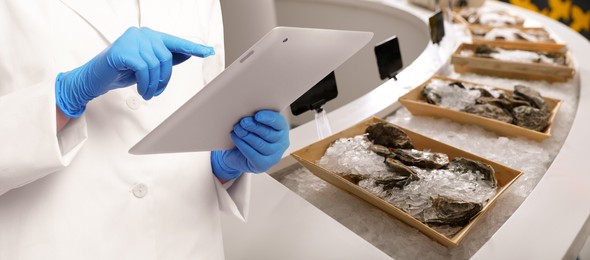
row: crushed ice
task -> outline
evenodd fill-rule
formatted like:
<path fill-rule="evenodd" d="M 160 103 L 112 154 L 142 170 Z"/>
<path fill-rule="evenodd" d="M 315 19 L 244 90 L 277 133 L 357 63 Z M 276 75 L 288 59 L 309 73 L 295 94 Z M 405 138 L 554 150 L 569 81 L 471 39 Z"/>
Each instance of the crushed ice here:
<path fill-rule="evenodd" d="M 375 185 L 375 179 L 388 173 L 383 157 L 367 149 L 372 144 L 363 134 L 350 138 L 340 138 L 334 142 L 318 162 L 319 165 L 326 169 L 339 174 L 353 173 L 362 175 L 367 178 L 358 183 L 359 186 L 401 209 L 421 221 L 421 213 L 432 206 L 431 200 L 439 196 L 444 196 L 469 202 L 479 203 L 483 205 L 496 194 L 496 190 L 483 181 L 481 174 L 472 172 L 464 173 L 459 173 L 446 169 L 423 169 L 416 167 L 411 167 L 419 176 L 421 180 L 414 181 L 402 188 L 393 188 L 390 192 L 383 189 L 383 185 Z M 452 229 L 457 232 L 460 229 Z"/>

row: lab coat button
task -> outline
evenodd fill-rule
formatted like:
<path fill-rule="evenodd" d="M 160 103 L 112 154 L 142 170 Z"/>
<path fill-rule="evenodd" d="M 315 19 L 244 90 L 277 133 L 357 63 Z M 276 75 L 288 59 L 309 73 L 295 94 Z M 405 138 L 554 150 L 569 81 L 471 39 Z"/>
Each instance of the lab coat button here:
<path fill-rule="evenodd" d="M 142 198 L 146 195 L 148 191 L 148 187 L 144 184 L 143 183 L 139 183 L 134 186 L 132 190 L 133 195 L 138 198 Z"/>
<path fill-rule="evenodd" d="M 140 101 L 141 102 L 138 97 L 134 96 L 133 96 L 126 98 L 126 103 L 129 108 L 133 110 L 135 110 L 139 109 L 140 105 Z"/>

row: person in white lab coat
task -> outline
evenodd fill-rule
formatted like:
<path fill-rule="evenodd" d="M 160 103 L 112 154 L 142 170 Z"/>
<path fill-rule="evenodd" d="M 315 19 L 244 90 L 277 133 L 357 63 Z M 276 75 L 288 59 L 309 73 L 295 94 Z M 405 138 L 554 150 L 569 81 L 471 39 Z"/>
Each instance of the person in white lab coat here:
<path fill-rule="evenodd" d="M 126 0 L 91 1 L 77 0 L 45 0 L 29 1 L 7 0 L 0 3 L 0 27 L 3 35 L 0 40 L 0 144 L 0 259 L 224 259 L 220 217 L 222 210 L 243 219 L 247 215 L 249 192 L 249 172 L 263 172 L 279 161 L 288 144 L 288 126 L 279 113 L 262 111 L 237 123 L 231 135 L 237 148 L 223 151 L 136 156 L 127 154 L 127 150 L 224 69 L 223 30 L 219 0 L 136 1 Z"/>

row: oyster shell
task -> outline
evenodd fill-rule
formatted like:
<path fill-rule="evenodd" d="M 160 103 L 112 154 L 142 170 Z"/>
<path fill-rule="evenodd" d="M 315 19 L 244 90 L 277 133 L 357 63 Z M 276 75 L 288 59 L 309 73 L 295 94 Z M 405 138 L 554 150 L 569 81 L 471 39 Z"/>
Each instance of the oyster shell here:
<path fill-rule="evenodd" d="M 384 190 L 391 189 L 394 187 L 402 188 L 409 183 L 420 179 L 417 174 L 412 169 L 405 165 L 401 162 L 392 158 L 386 158 L 385 162 L 388 168 L 392 174 L 385 177 L 379 178 L 376 179 L 375 183 L 380 185 L 384 185 Z"/>
<path fill-rule="evenodd" d="M 406 176 L 408 177 L 414 175 L 417 177 L 417 174 L 411 169 L 398 160 L 390 157 L 386 158 L 385 162 L 389 170 L 402 176 Z"/>
<path fill-rule="evenodd" d="M 498 53 L 498 51 L 494 49 L 487 45 L 477 45 L 476 50 L 475 48 L 474 56 L 479 57 L 489 58 L 493 57 L 490 55 L 493 53 Z"/>
<path fill-rule="evenodd" d="M 477 104 L 471 105 L 466 107 L 463 111 L 466 112 L 497 120 L 508 123 L 512 123 L 513 119 L 512 115 L 508 113 L 501 108 L 497 106 L 493 105 L 489 103 L 482 104 Z"/>
<path fill-rule="evenodd" d="M 529 87 L 522 85 L 515 85 L 514 88 L 514 95 L 521 98 L 529 103 L 533 106 L 538 109 L 544 110 L 548 110 L 548 105 L 545 100 L 538 91 L 535 90 Z"/>
<path fill-rule="evenodd" d="M 342 177 L 348 180 L 353 183 L 358 185 L 359 182 L 365 179 L 367 179 L 367 177 L 359 174 L 347 173 L 345 174 L 343 174 Z"/>
<path fill-rule="evenodd" d="M 508 94 L 506 93 L 502 95 L 501 94 L 501 98 L 506 100 L 510 102 L 510 107 L 507 108 L 512 109 L 519 106 L 531 106 L 531 103 L 528 101 L 518 96 L 512 94 Z"/>
<path fill-rule="evenodd" d="M 427 224 L 436 225 L 463 226 L 469 223 L 471 219 L 477 215 L 482 210 L 482 204 L 476 203 L 468 202 L 444 196 L 440 196 L 432 200 L 433 207 L 425 210 L 422 214 L 423 222 Z"/>
<path fill-rule="evenodd" d="M 410 139 L 404 131 L 397 127 L 392 124 L 379 122 L 369 125 L 365 131 L 369 140 L 375 144 L 380 145 L 391 148 L 395 148 L 412 149 L 413 145 Z"/>
<path fill-rule="evenodd" d="M 541 54 L 549 58 L 553 59 L 554 63 L 560 65 L 567 65 L 567 61 L 566 57 L 564 53 L 556 52 L 545 52 Z"/>
<path fill-rule="evenodd" d="M 422 151 L 414 149 L 395 149 L 393 151 L 395 158 L 404 164 L 410 166 L 415 166 L 420 168 L 429 169 L 437 169 L 441 168 L 445 166 L 449 163 L 449 159 L 447 155 L 443 153 L 438 153 Z"/>
<path fill-rule="evenodd" d="M 519 126 L 529 129 L 538 131 L 542 131 L 549 125 L 550 112 L 546 110 L 538 109 L 534 107 L 521 106 L 513 109 L 512 113 L 514 117 L 514 123 Z"/>
<path fill-rule="evenodd" d="M 473 88 L 476 90 L 480 91 L 480 96 L 483 97 L 491 97 L 493 98 L 494 96 L 490 91 L 484 88 Z"/>
<path fill-rule="evenodd" d="M 415 180 L 417 180 L 413 176 L 415 175 L 407 176 L 403 176 L 395 174 L 394 174 L 383 177 L 375 178 L 375 185 L 383 185 L 383 190 L 386 191 L 390 190 L 396 187 L 401 189 L 402 188 L 411 182 Z"/>
<path fill-rule="evenodd" d="M 456 157 L 448 164 L 447 169 L 455 172 L 462 173 L 472 172 L 481 174 L 484 181 L 493 188 L 497 188 L 497 180 L 495 176 L 495 172 L 493 168 L 489 165 L 482 162 L 469 159 L 461 157 Z"/>
<path fill-rule="evenodd" d="M 475 100 L 481 96 L 482 92 L 476 89 L 472 89 L 460 82 L 450 82 L 442 80 L 434 79 L 423 87 L 421 94 L 427 103 L 455 110 L 459 110 L 463 109 L 467 106 L 475 103 Z"/>
<path fill-rule="evenodd" d="M 450 83 L 449 86 L 456 86 L 462 89 L 466 89 L 466 88 L 463 84 L 463 83 L 459 81 L 457 81 Z"/>
<path fill-rule="evenodd" d="M 502 94 L 499 98 L 487 97 L 481 97 L 476 100 L 476 104 L 491 104 L 501 108 L 505 110 L 506 111 L 510 111 L 514 108 L 520 106 L 530 106 L 530 103 L 526 101 L 517 99 L 515 98 L 511 95 L 506 94 Z"/>
<path fill-rule="evenodd" d="M 425 98 L 428 103 L 436 105 L 440 105 L 442 102 L 442 98 L 440 94 L 436 93 L 436 92 L 432 86 L 428 85 L 422 89 L 422 94 Z"/>
<path fill-rule="evenodd" d="M 393 153 L 390 148 L 380 145 L 376 145 L 374 144 L 370 146 L 369 149 L 370 150 L 381 156 L 387 157 L 393 154 Z"/>

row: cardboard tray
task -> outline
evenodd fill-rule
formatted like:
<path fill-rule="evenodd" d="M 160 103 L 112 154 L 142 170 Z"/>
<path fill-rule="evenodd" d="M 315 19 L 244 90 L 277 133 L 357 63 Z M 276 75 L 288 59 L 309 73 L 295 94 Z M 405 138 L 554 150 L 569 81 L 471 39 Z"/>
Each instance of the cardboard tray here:
<path fill-rule="evenodd" d="M 376 196 L 337 174 L 321 167 L 316 163 L 324 154 L 326 150 L 332 142 L 340 138 L 351 137 L 364 133 L 367 126 L 372 123 L 385 121 L 378 118 L 372 117 L 357 124 L 345 130 L 291 153 L 293 157 L 314 174 L 325 181 L 362 199 L 395 217 L 409 225 L 416 228 L 434 240 L 447 247 L 453 247 L 458 246 L 472 228 L 495 203 L 497 198 L 523 173 L 519 171 L 448 145 L 403 128 L 399 127 L 406 132 L 412 141 L 416 149 L 429 149 L 433 152 L 439 152 L 447 154 L 450 159 L 457 157 L 463 157 L 484 162 L 488 164 L 494 168 L 496 177 L 498 181 L 497 192 L 483 208 L 481 212 L 476 216 L 454 236 L 449 238 L 438 232 L 414 218 L 400 209 Z"/>
<path fill-rule="evenodd" d="M 459 55 L 462 51 L 467 50 L 475 51 L 477 45 L 462 43 L 451 56 L 451 62 L 454 66 L 454 70 L 458 73 L 473 73 L 492 76 L 528 80 L 545 80 L 551 82 L 564 82 L 572 78 L 575 73 L 569 52 L 559 51 L 566 54 L 567 66 L 559 65 L 516 62 L 498 60 L 490 58 L 485 58 L 472 56 L 468 57 Z M 487 43 L 491 47 L 497 47 L 509 50 L 521 50 L 530 51 L 532 50 L 520 47 L 507 47 L 491 43 Z"/>
<path fill-rule="evenodd" d="M 562 43 L 558 43 L 550 33 L 543 28 L 539 27 L 506 26 L 501 28 L 511 28 L 516 29 L 522 32 L 538 32 L 547 34 L 551 40 L 550 41 L 536 42 L 532 42 L 524 40 L 515 40 L 511 41 L 498 39 L 494 40 L 487 40 L 483 37 L 475 35 L 474 31 L 478 30 L 479 31 L 488 32 L 497 27 L 495 27 L 480 25 L 469 25 L 467 30 L 474 44 L 487 44 L 494 45 L 499 47 L 508 48 L 521 48 L 529 50 L 540 51 L 552 51 L 563 52 L 567 51 L 567 46 Z"/>
<path fill-rule="evenodd" d="M 488 130 L 504 136 L 522 136 L 537 141 L 543 141 L 551 136 L 552 123 L 562 102 L 561 100 L 545 97 L 544 98 L 548 105 L 551 112 L 549 120 L 549 124 L 543 132 L 536 131 L 511 124 L 473 114 L 461 111 L 454 110 L 439 106 L 427 103 L 425 99 L 421 93 L 423 88 L 433 79 L 438 79 L 448 81 L 457 81 L 470 84 L 477 86 L 483 86 L 485 85 L 476 83 L 454 79 L 438 76 L 434 76 L 425 82 L 399 98 L 399 102 L 403 104 L 414 116 L 428 116 L 446 118 L 464 124 L 471 124 L 480 126 Z M 513 93 L 510 89 L 494 88 L 509 93 Z"/>

